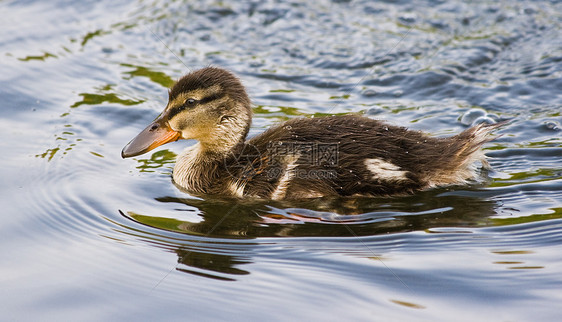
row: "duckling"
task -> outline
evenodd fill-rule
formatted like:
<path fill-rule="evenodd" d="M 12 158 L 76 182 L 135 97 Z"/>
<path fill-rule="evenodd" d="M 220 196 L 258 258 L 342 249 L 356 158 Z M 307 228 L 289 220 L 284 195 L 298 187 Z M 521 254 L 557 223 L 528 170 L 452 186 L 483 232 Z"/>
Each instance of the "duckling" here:
<path fill-rule="evenodd" d="M 217 67 L 208 67 L 190 73 L 178 80 L 169 91 L 169 101 L 163 112 L 149 125 L 125 146 L 122 152 L 122 158 L 138 156 L 166 143 L 182 139 L 193 139 L 199 142 L 184 150 L 177 158 L 172 177 L 177 186 L 194 195 L 218 195 L 236 197 L 253 197 L 277 200 L 342 196 L 389 196 L 409 194 L 434 187 L 465 184 L 479 177 L 474 163 L 479 160 L 484 168 L 489 166 L 480 147 L 494 138 L 488 134 L 502 124 L 480 124 L 451 137 L 441 138 L 430 137 L 426 134 L 357 115 L 333 116 L 314 118 L 295 118 L 271 128 L 261 134 L 246 140 L 252 118 L 251 102 L 240 80 L 230 72 Z"/>

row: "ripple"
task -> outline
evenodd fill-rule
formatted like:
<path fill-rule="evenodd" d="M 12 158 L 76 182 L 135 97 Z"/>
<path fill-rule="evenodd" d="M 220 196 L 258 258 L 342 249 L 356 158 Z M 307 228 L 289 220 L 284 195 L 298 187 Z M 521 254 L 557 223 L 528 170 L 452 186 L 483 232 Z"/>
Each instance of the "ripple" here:
<path fill-rule="evenodd" d="M 11 259 L 4 264 L 7 315 L 26 313 L 26 319 L 50 317 L 103 320 L 148 319 L 185 319 L 186 309 L 194 319 L 228 320 L 235 316 L 252 321 L 283 316 L 287 319 L 330 319 L 344 311 L 349 320 L 366 320 L 375 313 L 382 320 L 407 320 L 414 313 L 424 320 L 455 320 L 461 311 L 467 319 L 556 320 L 561 287 L 559 246 L 562 241 L 560 112 L 562 104 L 559 37 L 560 29 L 559 4 L 552 2 L 487 3 L 424 1 L 338 1 L 222 2 L 202 0 L 139 4 L 131 1 L 68 4 L 24 2 L 7 3 L 0 48 L 4 59 L 0 85 L 4 156 L 0 162 L 5 170 L 1 187 L 7 211 L 1 223 L 2 250 Z M 452 135 L 473 124 L 512 120 L 497 132 L 502 136 L 484 146 L 493 167 L 488 184 L 444 188 L 396 198 L 319 199 L 299 202 L 247 201 L 192 197 L 177 190 L 170 181 L 171 162 L 186 144 L 178 142 L 140 158 L 120 160 L 121 147 L 161 111 L 167 100 L 166 87 L 188 70 L 215 64 L 235 71 L 247 87 L 256 106 L 253 135 L 280 120 L 299 117 L 356 112 L 438 136 Z"/>
<path fill-rule="evenodd" d="M 66 171 L 62 169 L 55 162 L 48 164 L 43 176 L 37 178 L 32 182 L 33 192 L 27 195 L 28 205 L 36 215 L 38 221 L 43 223 L 45 229 L 49 232 L 66 236 L 70 238 L 79 238 L 90 235 L 92 231 L 105 231 L 107 223 L 102 220 L 103 216 L 108 213 L 107 209 L 100 203 L 97 195 L 83 188 L 96 183 L 94 172 L 100 171 L 99 164 L 92 162 L 88 165 L 83 163 L 80 171 Z"/>

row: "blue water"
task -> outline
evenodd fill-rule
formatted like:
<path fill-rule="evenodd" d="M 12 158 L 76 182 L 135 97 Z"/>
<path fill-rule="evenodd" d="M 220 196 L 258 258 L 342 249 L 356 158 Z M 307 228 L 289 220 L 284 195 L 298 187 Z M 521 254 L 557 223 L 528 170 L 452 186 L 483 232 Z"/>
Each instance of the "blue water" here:
<path fill-rule="evenodd" d="M 428 320 L 552 321 L 562 319 L 562 4 L 558 1 L 467 2 L 455 1 L 264 1 L 4 1 L 0 2 L 0 123 L 1 127 L 0 236 L 0 318 L 7 321 L 240 320 Z M 210 65 L 225 67 L 240 76 L 253 101 L 255 115 L 250 135 L 258 134 L 270 126 L 293 117 L 357 113 L 439 136 L 456 134 L 473 123 L 512 120 L 497 133 L 503 136 L 485 146 L 492 168 L 487 184 L 431 190 L 405 197 L 285 202 L 200 199 L 179 191 L 170 180 L 175 156 L 194 142 L 174 142 L 137 158 L 122 160 L 119 154 L 124 145 L 160 113 L 167 101 L 167 87 L 188 71 Z"/>

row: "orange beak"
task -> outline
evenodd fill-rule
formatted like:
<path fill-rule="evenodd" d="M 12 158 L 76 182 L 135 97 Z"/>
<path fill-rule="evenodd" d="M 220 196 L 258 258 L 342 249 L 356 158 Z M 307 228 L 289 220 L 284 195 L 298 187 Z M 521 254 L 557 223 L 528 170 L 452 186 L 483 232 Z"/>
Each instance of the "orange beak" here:
<path fill-rule="evenodd" d="M 172 130 L 168 124 L 164 119 L 163 115 L 161 115 L 134 138 L 124 147 L 121 154 L 123 158 L 138 156 L 166 143 L 175 141 L 179 139 L 181 135 L 179 132 Z"/>

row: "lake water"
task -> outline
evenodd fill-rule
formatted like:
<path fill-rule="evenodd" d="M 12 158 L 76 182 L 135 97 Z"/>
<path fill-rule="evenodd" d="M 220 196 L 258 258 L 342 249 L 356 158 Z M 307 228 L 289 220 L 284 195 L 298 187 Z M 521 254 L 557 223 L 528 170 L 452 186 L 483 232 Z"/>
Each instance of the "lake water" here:
<path fill-rule="evenodd" d="M 336 320 L 553 321 L 562 319 L 562 5 L 561 1 L 236 1 L 28 1 L 0 1 L 0 123 L 2 129 L 0 247 L 0 319 L 7 321 L 241 320 Z M 132 159 L 120 159 L 122 147 L 161 112 L 167 101 L 167 88 L 187 71 L 210 65 L 225 67 L 240 76 L 255 104 L 251 136 L 291 117 L 357 113 L 444 137 L 461 131 L 474 122 L 512 120 L 498 132 L 502 137 L 484 146 L 493 169 L 486 185 L 432 190 L 406 197 L 286 202 L 259 202 L 200 199 L 179 191 L 170 180 L 175 155 L 194 142 L 177 142 Z"/>

